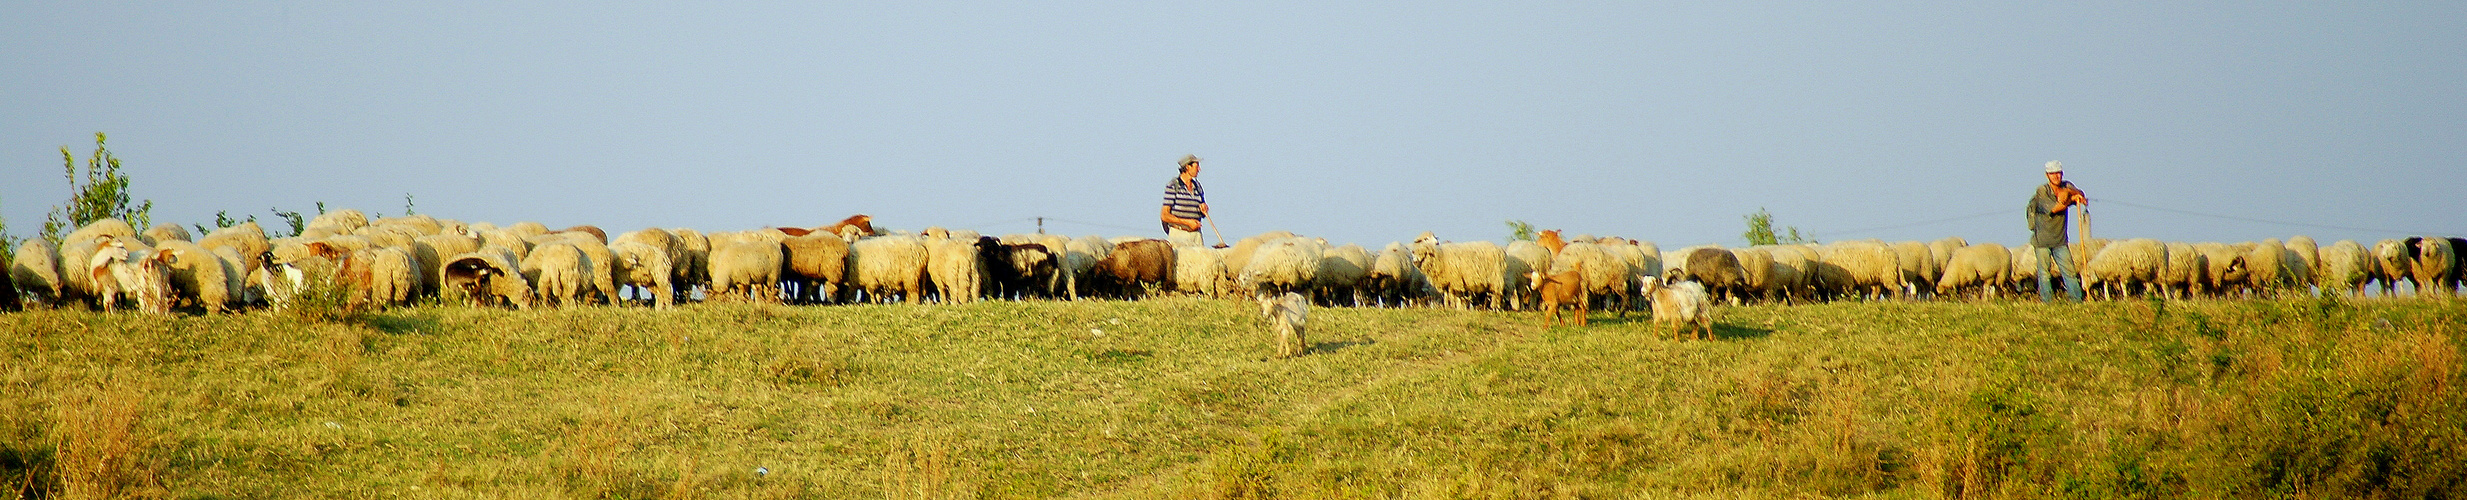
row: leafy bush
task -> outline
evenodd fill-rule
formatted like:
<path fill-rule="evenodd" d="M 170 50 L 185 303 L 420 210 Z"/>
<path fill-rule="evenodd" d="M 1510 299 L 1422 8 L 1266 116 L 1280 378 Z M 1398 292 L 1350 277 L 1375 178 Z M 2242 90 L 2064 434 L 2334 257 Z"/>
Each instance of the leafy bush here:
<path fill-rule="evenodd" d="M 62 205 L 56 205 L 46 217 L 41 236 L 56 242 L 63 235 L 87 224 L 107 218 L 119 218 L 142 230 L 150 225 L 151 199 L 133 205 L 129 189 L 130 179 L 120 171 L 122 164 L 105 146 L 105 133 L 96 132 L 96 149 L 87 159 L 83 183 L 79 182 L 78 160 L 65 145 L 60 148 L 64 163 L 64 175 L 69 182 L 70 196 Z"/>

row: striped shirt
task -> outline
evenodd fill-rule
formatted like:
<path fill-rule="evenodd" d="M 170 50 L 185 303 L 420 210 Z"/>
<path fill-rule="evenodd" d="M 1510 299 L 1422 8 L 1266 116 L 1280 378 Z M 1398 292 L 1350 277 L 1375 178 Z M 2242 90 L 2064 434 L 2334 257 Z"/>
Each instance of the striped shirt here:
<path fill-rule="evenodd" d="M 1164 206 L 1169 208 L 1172 214 L 1177 217 L 1196 220 L 1203 217 L 1199 207 L 1206 202 L 1203 188 L 1195 179 L 1186 185 L 1180 178 L 1176 177 L 1167 186 L 1164 197 Z"/>

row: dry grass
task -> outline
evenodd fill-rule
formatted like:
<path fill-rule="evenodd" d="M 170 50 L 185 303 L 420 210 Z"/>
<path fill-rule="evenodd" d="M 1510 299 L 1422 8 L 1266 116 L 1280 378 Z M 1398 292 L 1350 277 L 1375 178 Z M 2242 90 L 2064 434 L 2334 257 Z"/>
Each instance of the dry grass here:
<path fill-rule="evenodd" d="M 2254 302 L 2040 304 L 1832 304 L 1723 310 L 1714 342 L 1673 342 L 1644 320 L 1597 314 L 1592 328 L 1543 328 L 1533 313 L 1355 309 L 1313 310 L 1314 349 L 1300 359 L 1278 359 L 1255 305 L 1187 298 L 1124 302 L 815 307 L 710 303 L 667 311 L 597 308 L 522 312 L 427 306 L 336 319 L 277 314 L 177 317 L 50 311 L 0 314 L 0 494 L 59 499 L 76 495 L 271 498 L 395 497 L 568 498 L 1424 498 L 1899 497 L 1903 498 L 2178 497 L 2452 497 L 2467 475 L 2467 396 L 2460 392 L 2462 301 L 2348 301 L 2301 298 Z"/>

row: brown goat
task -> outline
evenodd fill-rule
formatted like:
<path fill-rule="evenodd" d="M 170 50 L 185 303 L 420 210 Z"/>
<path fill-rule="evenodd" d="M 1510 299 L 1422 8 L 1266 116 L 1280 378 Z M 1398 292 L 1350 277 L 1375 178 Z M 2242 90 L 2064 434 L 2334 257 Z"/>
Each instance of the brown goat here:
<path fill-rule="evenodd" d="M 853 228 L 858 236 L 868 236 L 878 234 L 871 224 L 871 216 L 863 214 L 857 214 L 849 217 L 835 224 L 819 227 L 813 230 L 848 237 L 847 232 Z M 851 240 L 856 239 L 850 236 Z"/>
<path fill-rule="evenodd" d="M 1562 238 L 1560 230 L 1544 230 L 1539 233 L 1537 240 L 1538 244 L 1548 249 L 1554 257 L 1565 247 L 1566 243 Z"/>
<path fill-rule="evenodd" d="M 1547 311 L 1547 321 L 1551 326 L 1564 323 L 1560 313 L 1562 306 L 1572 306 L 1575 311 L 1574 325 L 1586 327 L 1589 298 L 1582 277 L 1582 263 L 1578 262 L 1567 271 L 1553 275 L 1545 275 L 1543 271 L 1529 271 L 1527 276 L 1540 301 L 1542 310 Z"/>

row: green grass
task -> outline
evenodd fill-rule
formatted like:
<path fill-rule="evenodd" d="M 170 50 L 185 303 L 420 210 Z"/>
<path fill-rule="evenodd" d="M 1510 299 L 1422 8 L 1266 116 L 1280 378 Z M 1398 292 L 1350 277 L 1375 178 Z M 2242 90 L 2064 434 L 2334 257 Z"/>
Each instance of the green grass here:
<path fill-rule="evenodd" d="M 1715 342 L 1672 341 L 1658 326 L 1597 313 L 1592 328 L 1544 328 L 1534 313 L 1321 308 L 1311 315 L 1309 356 L 1275 360 L 1267 327 L 1249 302 L 1165 298 L 1140 302 L 997 302 L 955 306 L 790 307 L 712 303 L 665 310 L 595 308 L 525 312 L 418 306 L 329 323 L 276 314 L 168 317 L 52 310 L 0 316 L 0 496 L 232 498 L 954 498 L 1069 497 L 1113 498 L 2214 497 L 2456 497 L 2467 480 L 2467 406 L 2460 364 L 2467 303 L 2455 300 L 2039 303 L 1858 303 L 1722 309 Z"/>

